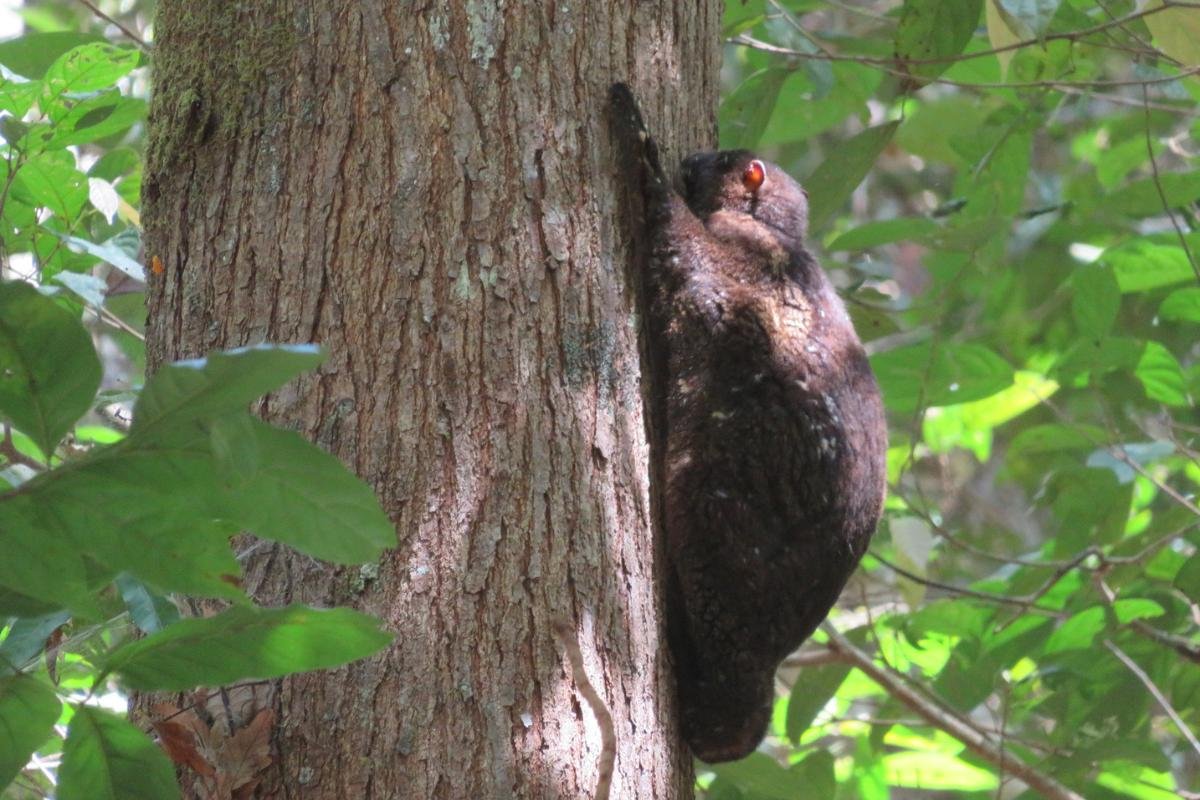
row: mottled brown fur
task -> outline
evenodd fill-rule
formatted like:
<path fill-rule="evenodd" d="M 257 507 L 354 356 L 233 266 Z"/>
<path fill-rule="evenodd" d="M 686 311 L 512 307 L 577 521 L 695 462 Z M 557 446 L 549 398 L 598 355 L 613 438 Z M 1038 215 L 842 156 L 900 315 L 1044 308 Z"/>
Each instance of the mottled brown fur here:
<path fill-rule="evenodd" d="M 639 169 L 655 291 L 655 310 L 666 358 L 666 550 L 670 561 L 668 634 L 676 663 L 682 730 L 695 755 L 710 762 L 741 758 L 762 740 L 770 714 L 775 669 L 824 619 L 866 549 L 880 513 L 885 484 L 886 428 L 878 388 L 844 307 L 805 244 L 808 200 L 800 186 L 776 166 L 764 161 L 765 181 L 751 189 L 743 175 L 756 157 L 745 151 L 695 154 L 683 162 L 686 201 L 667 184 L 631 93 L 619 83 L 611 92 L 617 127 Z"/>

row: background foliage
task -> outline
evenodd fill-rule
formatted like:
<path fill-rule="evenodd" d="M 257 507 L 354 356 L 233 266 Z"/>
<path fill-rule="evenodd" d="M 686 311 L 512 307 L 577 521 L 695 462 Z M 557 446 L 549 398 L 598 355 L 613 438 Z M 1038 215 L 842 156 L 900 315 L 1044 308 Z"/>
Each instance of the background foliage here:
<path fill-rule="evenodd" d="M 1200 233 L 1197 229 L 1200 4 L 1117 0 L 985 0 L 735 2 L 726 9 L 726 95 L 720 109 L 722 146 L 755 147 L 803 178 L 811 195 L 814 247 L 834 271 L 871 354 L 891 418 L 890 489 L 884 524 L 831 629 L 796 655 L 776 709 L 774 748 L 705 775 L 711 798 L 1060 797 L 1151 798 L 1197 797 L 1200 745 L 1192 731 L 1200 720 L 1200 511 L 1197 507 L 1200 370 Z"/>
<path fill-rule="evenodd" d="M 699 772 L 708 798 L 1200 798 L 1200 553 L 1200 414 L 1200 331 L 1199 3 L 1127 0 L 729 0 L 721 145 L 754 147 L 805 180 L 812 207 L 812 243 L 839 284 L 872 355 L 892 421 L 886 520 L 838 613 L 782 670 L 774 725 L 766 746 L 747 760 Z M 167 367 L 142 388 L 142 286 L 137 216 L 150 9 L 128 2 L 43 2 L 22 10 L 26 33 L 0 44 L 0 423 L 0 782 L 9 797 L 127 795 L 175 797 L 171 765 L 144 733 L 102 707 L 118 686 L 177 690 L 332 665 L 374 651 L 387 641 L 370 620 L 343 610 L 257 609 L 242 597 L 228 535 L 244 528 L 341 564 L 372 561 L 394 534 L 364 487 L 300 437 L 265 426 L 246 413 L 251 401 L 321 359 L 309 348 L 260 348 Z M 203 752 L 237 748 L 252 763 L 269 719 L 215 742 L 185 712 L 158 732 L 175 759 L 205 778 Z M 223 615 L 182 622 L 168 595 L 230 599 Z"/>
<path fill-rule="evenodd" d="M 194 769 L 198 781 L 224 796 L 249 797 L 266 760 L 270 715 L 263 711 L 239 731 L 217 730 L 199 714 L 210 694 L 201 692 L 162 713 L 154 728 L 167 753 L 124 717 L 123 689 L 184 691 L 333 666 L 373 653 L 391 641 L 373 619 L 347 609 L 260 608 L 251 604 L 239 585 L 240 566 L 229 537 L 245 530 L 344 565 L 371 561 L 394 541 L 394 530 L 367 486 L 298 434 L 272 428 L 248 413 L 252 402 L 323 360 L 315 346 L 257 347 L 166 366 L 142 386 L 144 267 L 138 260 L 145 45 L 90 32 L 97 16 L 50 6 L 29 10 L 27 33 L 0 44 L 0 233 L 3 259 L 0 292 L 0 785 L 8 798 L 179 797 L 173 760 Z M 181 620 L 176 604 L 185 598 L 194 619 Z M 198 598 L 220 598 L 225 610 L 197 604 Z"/>

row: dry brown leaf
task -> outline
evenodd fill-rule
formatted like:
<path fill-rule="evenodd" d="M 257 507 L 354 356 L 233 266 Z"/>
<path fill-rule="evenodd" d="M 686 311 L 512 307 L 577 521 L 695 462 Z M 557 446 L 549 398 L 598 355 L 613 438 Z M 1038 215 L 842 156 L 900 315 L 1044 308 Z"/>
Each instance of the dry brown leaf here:
<path fill-rule="evenodd" d="M 274 716 L 270 709 L 261 709 L 247 725 L 240 729 L 218 746 L 216 763 L 218 774 L 218 785 L 235 800 L 249 796 L 259 781 L 258 774 L 272 763 L 270 755 L 270 737 Z"/>

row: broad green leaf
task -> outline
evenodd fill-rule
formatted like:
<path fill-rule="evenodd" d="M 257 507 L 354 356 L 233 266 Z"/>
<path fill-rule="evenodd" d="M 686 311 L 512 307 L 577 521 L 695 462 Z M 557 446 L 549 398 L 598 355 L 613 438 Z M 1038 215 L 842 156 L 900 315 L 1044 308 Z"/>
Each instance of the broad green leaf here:
<path fill-rule="evenodd" d="M 142 99 L 126 97 L 115 90 L 75 103 L 62 111 L 61 118 L 54 121 L 54 136 L 47 143 L 47 147 L 62 147 L 96 141 L 126 130 L 145 117 L 146 104 Z"/>
<path fill-rule="evenodd" d="M 740 760 L 711 766 L 711 769 L 720 777 L 729 781 L 754 797 L 760 797 L 769 800 L 794 800 L 799 797 L 804 797 L 807 790 L 802 775 L 788 771 L 764 753 L 756 752 Z"/>
<path fill-rule="evenodd" d="M 911 787 L 926 792 L 954 791 L 961 792 L 992 792 L 998 783 L 994 772 L 972 765 L 948 753 L 933 751 L 908 751 L 886 755 L 884 761 L 889 785 L 897 787 Z"/>
<path fill-rule="evenodd" d="M 809 219 L 810 231 L 820 231 L 841 208 L 850 195 L 871 169 L 879 155 L 891 139 L 900 122 L 894 121 L 870 128 L 841 143 L 804 183 L 809 195 Z"/>
<path fill-rule="evenodd" d="M 1073 277 L 1072 313 L 1081 332 L 1087 337 L 1098 340 L 1107 335 L 1116 319 L 1120 307 L 1121 291 L 1112 270 L 1100 265 L 1093 264 L 1078 268 Z"/>
<path fill-rule="evenodd" d="M 895 35 L 895 56 L 913 77 L 928 79 L 937 77 L 951 65 L 949 61 L 919 64 L 903 63 L 912 60 L 949 59 L 962 53 L 979 23 L 983 0 L 906 0 Z"/>
<path fill-rule="evenodd" d="M 894 219 L 868 222 L 842 234 L 824 248 L 829 252 L 859 250 L 863 250 L 898 241 L 919 241 L 938 230 L 938 224 L 926 217 L 906 217 Z"/>
<path fill-rule="evenodd" d="M 13 184 L 14 196 L 32 205 L 47 208 L 65 221 L 74 221 L 88 202 L 88 188 L 85 176 L 77 170 L 73 156 L 65 150 L 55 150 L 34 155 L 24 163 L 18 171 Z"/>
<path fill-rule="evenodd" d="M 1100 257 L 1101 262 L 1111 267 L 1123 293 L 1141 292 L 1179 283 L 1197 280 L 1196 273 L 1177 238 L 1172 235 L 1158 234 L 1134 238 L 1105 250 Z M 1200 235 L 1189 234 L 1189 243 L 1194 254 L 1200 244 Z"/>
<path fill-rule="evenodd" d="M 32 753 L 53 735 L 53 726 L 60 716 L 61 705 L 53 691 L 32 677 L 23 675 L 0 679 L 0 790 L 7 786 L 27 763 Z"/>
<path fill-rule="evenodd" d="M 1105 627 L 1105 611 L 1103 607 L 1096 606 L 1074 615 L 1062 623 L 1050 636 L 1045 645 L 1043 653 L 1052 654 L 1064 651 L 1091 647 L 1096 637 Z"/>
<path fill-rule="evenodd" d="M 105 42 L 104 37 L 98 34 L 69 31 L 57 31 L 46 33 L 31 33 L 0 43 L 0 63 L 17 74 L 32 79 L 39 79 L 43 77 L 50 66 L 63 54 L 80 45 Z"/>
<path fill-rule="evenodd" d="M 140 64 L 142 55 L 134 48 L 117 46 L 106 42 L 94 42 L 76 47 L 60 56 L 47 70 L 43 78 L 46 96 L 53 98 L 69 94 L 74 95 L 92 92 L 110 87 Z"/>
<path fill-rule="evenodd" d="M 752 148 L 756 147 L 773 114 L 782 85 L 795 73 L 789 69 L 772 68 L 751 75 L 721 103 L 718 114 L 721 144 L 722 148 Z"/>
<path fill-rule="evenodd" d="M 1135 375 L 1142 384 L 1148 398 L 1173 406 L 1185 406 L 1188 402 L 1186 382 L 1180 365 L 1170 351 L 1156 341 L 1146 341 L 1145 349 L 1135 369 Z"/>
<path fill-rule="evenodd" d="M 1145 16 L 1144 20 L 1154 39 L 1155 44 L 1167 54 L 1181 63 L 1184 67 L 1193 67 L 1200 64 L 1200 10 L 1194 7 L 1186 8 L 1181 7 L 1164 10 Z M 1151 9 L 1164 6 L 1163 0 L 1148 0 L 1146 8 Z"/>
<path fill-rule="evenodd" d="M 1113 603 L 1113 610 L 1118 622 L 1123 625 L 1136 620 L 1153 618 L 1162 616 L 1166 612 L 1160 604 L 1152 600 L 1144 598 L 1133 598 L 1129 599 L 1118 600 Z"/>
<path fill-rule="evenodd" d="M 173 766 L 163 751 L 134 725 L 115 715 L 91 706 L 80 705 L 75 707 L 63 750 L 62 762 L 58 775 L 57 800 L 171 800 L 180 797 Z"/>
<path fill-rule="evenodd" d="M 32 438 L 45 455 L 49 455 L 74 422 L 88 410 L 100 382 L 101 368 L 90 338 L 77 317 L 23 282 L 0 282 L 0 413 L 9 418 L 15 426 Z"/>
<path fill-rule="evenodd" d="M 837 788 L 837 781 L 835 773 L 835 761 L 833 756 L 829 751 L 817 750 L 804 758 L 801 762 L 790 767 L 789 771 L 799 776 L 806 788 L 806 796 L 814 798 L 832 798 L 836 796 Z"/>
<path fill-rule="evenodd" d="M 88 573 L 81 556 L 68 538 L 48 533 L 43 521 L 59 511 L 47 505 L 41 505 L 29 493 L 0 496 L 0 551 L 5 555 L 0 560 L 0 585 L 22 596 L 47 604 L 51 609 L 68 608 L 84 616 L 94 617 L 97 613 L 88 578 Z"/>
<path fill-rule="evenodd" d="M 338 666 L 374 654 L 392 642 L 392 635 L 379 629 L 379 620 L 345 608 L 324 610 L 294 605 L 279 609 L 234 607 L 213 617 L 183 620 L 143 639 L 120 646 L 101 663 L 105 673 L 119 673 L 129 687 L 141 690 L 181 691 L 202 685 L 224 685 L 240 680 L 273 678 L 293 673 Z"/>
<path fill-rule="evenodd" d="M 1167 210 L 1187 205 L 1200 199 L 1200 173 L 1186 173 L 1163 173 L 1156 178 L 1146 178 L 1125 186 L 1103 199 L 1103 208 L 1108 211 L 1137 217 L 1158 216 Z M 1166 208 L 1163 203 L 1163 194 L 1166 198 Z"/>
<path fill-rule="evenodd" d="M 70 618 L 67 612 L 57 611 L 35 617 L 15 619 L 0 646 L 0 675 L 16 672 L 25 668 L 26 664 L 43 650 L 49 636 Z"/>
<path fill-rule="evenodd" d="M 786 723 L 787 736 L 794 742 L 798 742 L 811 725 L 817 715 L 835 694 L 850 671 L 849 665 L 835 664 L 805 669 L 800 672 L 794 684 L 788 701 Z"/>
<path fill-rule="evenodd" d="M 353 475 L 338 461 L 295 433 L 276 429 L 256 420 L 252 426 L 259 466 L 232 495 L 228 502 L 228 519 L 251 530 L 260 537 L 284 542 L 308 554 L 337 563 L 360 563 L 377 558 L 382 550 L 396 544 L 395 530 L 369 487 Z"/>
<path fill-rule="evenodd" d="M 134 623 L 143 633 L 151 634 L 180 620 L 180 615 L 175 605 L 165 596 L 155 593 L 140 581 L 127 574 L 121 574 L 114 580 Z"/>
<path fill-rule="evenodd" d="M 1194 603 L 1200 603 L 1200 552 L 1188 558 L 1175 576 L 1173 584 L 1178 590 L 1182 592 Z"/>
<path fill-rule="evenodd" d="M 1012 367 L 990 349 L 978 344 L 948 344 L 933 348 L 926 342 L 878 354 L 871 358 L 871 364 L 880 383 L 885 403 L 888 407 L 900 412 L 916 410 L 919 402 L 925 406 L 943 406 L 987 397 L 1011 385 L 1014 374 Z"/>
<path fill-rule="evenodd" d="M 1159 309 L 1159 316 L 1164 320 L 1200 323 L 1200 288 L 1194 287 L 1185 287 L 1174 291 L 1164 300 Z"/>
<path fill-rule="evenodd" d="M 318 347 L 311 345 L 261 345 L 211 354 L 208 358 L 176 362 L 159 370 L 147 383 L 135 408 L 131 438 L 146 434 L 150 430 L 163 425 L 177 427 L 192 421 L 247 409 L 250 403 L 267 393 L 278 388 L 301 372 L 315 368 L 325 359 Z"/>
<path fill-rule="evenodd" d="M 759 24 L 765 20 L 764 0 L 737 0 L 725 3 L 724 15 L 722 21 L 722 38 L 728 38 L 737 35 Z"/>

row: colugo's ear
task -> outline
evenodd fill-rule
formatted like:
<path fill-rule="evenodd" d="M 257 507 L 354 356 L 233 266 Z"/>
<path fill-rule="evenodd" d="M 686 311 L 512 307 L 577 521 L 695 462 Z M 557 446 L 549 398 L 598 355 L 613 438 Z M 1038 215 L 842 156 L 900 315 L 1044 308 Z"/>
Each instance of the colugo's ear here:
<path fill-rule="evenodd" d="M 765 181 L 766 175 L 765 167 L 762 161 L 756 159 L 749 162 L 745 168 L 742 175 L 742 181 L 745 188 L 752 192 L 757 192 Z"/>

